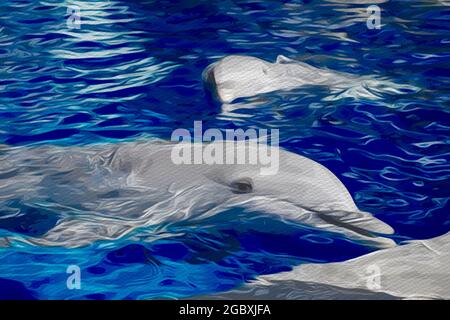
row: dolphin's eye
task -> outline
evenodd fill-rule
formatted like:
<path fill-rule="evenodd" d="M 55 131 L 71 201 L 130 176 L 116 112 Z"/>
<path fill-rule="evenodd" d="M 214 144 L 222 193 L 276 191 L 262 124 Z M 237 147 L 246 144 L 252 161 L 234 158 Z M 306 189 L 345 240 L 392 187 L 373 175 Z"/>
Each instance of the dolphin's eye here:
<path fill-rule="evenodd" d="M 265 75 L 269 74 L 268 73 L 268 72 L 267 68 L 263 67 L 262 70 Z"/>
<path fill-rule="evenodd" d="M 251 193 L 253 190 L 252 180 L 245 178 L 244 179 L 240 179 L 232 182 L 230 185 L 232 192 L 241 194 L 242 193 Z"/>

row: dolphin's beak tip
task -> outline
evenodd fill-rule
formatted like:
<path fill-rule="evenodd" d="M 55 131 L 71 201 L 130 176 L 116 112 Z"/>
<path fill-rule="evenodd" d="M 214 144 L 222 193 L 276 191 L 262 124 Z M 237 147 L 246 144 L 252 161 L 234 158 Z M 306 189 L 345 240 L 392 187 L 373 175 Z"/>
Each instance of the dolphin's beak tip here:
<path fill-rule="evenodd" d="M 377 238 L 376 239 L 376 247 L 378 247 L 380 249 L 386 249 L 391 248 L 396 246 L 396 243 L 392 239 L 379 237 Z"/>

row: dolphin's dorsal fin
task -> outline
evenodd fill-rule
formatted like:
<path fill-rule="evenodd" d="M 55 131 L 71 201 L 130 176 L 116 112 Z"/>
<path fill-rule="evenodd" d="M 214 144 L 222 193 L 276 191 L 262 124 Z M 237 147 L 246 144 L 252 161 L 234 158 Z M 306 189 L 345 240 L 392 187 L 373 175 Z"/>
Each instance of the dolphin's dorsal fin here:
<path fill-rule="evenodd" d="M 281 64 L 292 63 L 296 61 L 294 60 L 293 60 L 283 55 L 278 55 L 276 61 L 277 64 Z"/>

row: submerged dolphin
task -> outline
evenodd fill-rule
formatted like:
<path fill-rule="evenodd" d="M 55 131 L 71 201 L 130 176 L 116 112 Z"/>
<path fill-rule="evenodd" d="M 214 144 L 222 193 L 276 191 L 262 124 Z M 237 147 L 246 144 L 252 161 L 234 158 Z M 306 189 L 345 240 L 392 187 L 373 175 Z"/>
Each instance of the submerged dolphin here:
<path fill-rule="evenodd" d="M 274 63 L 269 62 L 255 57 L 239 55 L 230 55 L 208 66 L 203 73 L 203 78 L 208 87 L 221 102 L 230 103 L 238 98 L 251 97 L 259 94 L 282 90 L 289 90 L 308 85 L 317 85 L 329 87 L 333 93 L 339 93 L 339 97 L 363 97 L 371 99 L 379 98 L 377 94 L 385 92 L 395 94 L 401 94 L 403 89 L 407 89 L 411 91 L 417 90 L 416 87 L 396 84 L 385 79 L 377 79 L 370 77 L 358 77 L 350 74 L 324 69 L 317 68 L 302 62 L 290 59 L 280 54 Z"/>
<path fill-rule="evenodd" d="M 177 165 L 172 162 L 173 143 L 161 142 L 127 142 L 116 144 L 103 144 L 80 147 L 67 147 L 45 146 L 30 148 L 19 147 L 0 150 L 0 208 L 3 213 L 0 217 L 0 229 L 4 218 L 20 215 L 21 208 L 28 207 L 58 216 L 59 222 L 45 234 L 24 239 L 32 243 L 43 245 L 58 245 L 73 247 L 86 245 L 96 240 L 119 238 L 140 227 L 153 226 L 161 232 L 165 231 L 167 226 L 181 222 L 199 224 L 203 219 L 237 206 L 248 208 L 253 211 L 278 215 L 284 219 L 334 231 L 376 246 L 391 246 L 394 242 L 379 235 L 393 233 L 391 227 L 369 214 L 358 210 L 345 186 L 325 167 L 305 157 L 270 146 L 269 152 L 279 152 L 279 172 L 274 175 L 261 175 L 260 165 L 244 164 L 207 164 Z M 4 246 L 12 239 L 4 239 Z M 21 203 L 12 208 L 11 203 Z M 257 147 L 246 145 L 249 149 Z"/>
<path fill-rule="evenodd" d="M 222 299 L 354 299 L 393 299 L 397 298 L 408 299 L 450 299 L 450 276 L 449 272 L 450 258 L 450 233 L 426 240 L 417 240 L 411 241 L 407 244 L 370 253 L 347 261 L 319 264 L 304 264 L 296 267 L 291 271 L 270 275 L 265 275 L 241 288 L 213 296 Z"/>

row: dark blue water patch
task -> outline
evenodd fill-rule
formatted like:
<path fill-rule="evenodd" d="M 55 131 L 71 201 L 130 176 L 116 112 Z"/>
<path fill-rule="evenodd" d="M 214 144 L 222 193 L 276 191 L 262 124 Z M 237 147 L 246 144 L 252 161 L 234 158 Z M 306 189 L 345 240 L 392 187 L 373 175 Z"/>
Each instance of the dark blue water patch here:
<path fill-rule="evenodd" d="M 21 210 L 18 215 L 3 217 L 0 211 L 0 229 L 4 229 L 16 233 L 28 236 L 39 237 L 46 233 L 55 226 L 59 219 L 59 217 L 54 213 L 46 209 L 28 206 L 20 203 L 19 201 L 9 207 L 9 209 L 19 206 L 17 209 Z"/>
<path fill-rule="evenodd" d="M 98 275 L 103 274 L 105 273 L 106 269 L 101 267 L 96 266 L 92 266 L 92 267 L 87 268 L 87 271 L 90 273 Z"/>
<path fill-rule="evenodd" d="M 273 234 L 261 232 L 244 233 L 239 235 L 240 240 L 244 247 L 248 251 L 265 251 L 280 254 L 285 254 L 298 257 L 307 257 L 319 261 L 340 261 L 345 260 L 371 252 L 372 250 L 361 245 L 350 245 L 348 240 L 331 237 L 325 231 L 322 235 L 312 236 L 308 233 L 302 234 L 297 232 L 289 234 L 289 230 L 284 234 Z M 323 245 L 330 241 L 333 244 Z M 284 245 L 280 247 L 281 242 Z"/>
<path fill-rule="evenodd" d="M 160 286 L 165 287 L 170 287 L 182 286 L 186 285 L 182 282 L 175 280 L 171 279 L 167 279 L 160 282 L 159 283 Z"/>
<path fill-rule="evenodd" d="M 120 113 L 120 109 L 122 109 L 124 108 L 121 104 L 117 103 L 113 103 L 97 108 L 93 109 L 93 113 L 94 112 L 100 115 L 115 114 Z"/>
<path fill-rule="evenodd" d="M 44 82 L 51 81 L 55 79 L 53 76 L 39 76 L 41 77 L 37 77 L 29 80 L 30 83 L 39 83 Z"/>
<path fill-rule="evenodd" d="M 52 280 L 48 277 L 38 280 L 32 282 L 29 287 L 31 289 L 39 289 L 40 287 L 50 283 L 51 281 Z M 44 261 L 46 260 L 41 260 Z"/>
<path fill-rule="evenodd" d="M 23 283 L 13 280 L 8 279 L 0 278 L 0 300 L 36 300 L 36 294 L 26 288 Z"/>
<path fill-rule="evenodd" d="M 11 145 L 22 144 L 26 142 L 33 142 L 45 140 L 50 140 L 48 141 L 55 140 L 64 139 L 70 137 L 79 133 L 80 131 L 76 129 L 57 129 L 51 131 L 37 134 L 33 135 L 11 135 L 6 141 L 6 143 Z"/>
<path fill-rule="evenodd" d="M 161 264 L 157 259 L 155 259 L 151 251 L 146 248 L 145 246 L 137 244 L 131 244 L 126 246 L 108 253 L 106 257 L 106 261 L 113 264 L 131 264 L 135 263 L 148 264 Z"/>
<path fill-rule="evenodd" d="M 176 261 L 184 259 L 189 253 L 189 247 L 186 245 L 182 243 L 172 243 L 168 242 L 170 243 L 158 243 L 154 245 L 151 247 L 151 251 L 154 255 L 159 256 L 170 259 L 171 260 Z"/>
<path fill-rule="evenodd" d="M 37 11 L 42 11 L 54 9 L 54 6 L 41 5 L 43 6 L 39 6 L 32 8 L 32 10 Z"/>
<path fill-rule="evenodd" d="M 37 19 L 33 19 L 21 20 L 17 21 L 20 23 L 29 24 L 40 24 L 49 23 L 53 22 L 53 23 L 57 21 L 56 19 L 52 18 L 39 18 Z"/>
<path fill-rule="evenodd" d="M 426 71 L 423 73 L 427 76 L 431 78 L 438 77 L 450 78 L 450 64 L 446 64 L 439 67 L 437 66 L 430 68 Z"/>
<path fill-rule="evenodd" d="M 16 83 L 16 81 L 12 80 L 0 80 L 0 84 L 2 85 L 6 85 L 4 86 Z"/>
<path fill-rule="evenodd" d="M 90 295 L 85 295 L 84 297 L 89 300 L 105 300 L 107 296 L 108 295 L 102 294 L 88 294 Z"/>
<path fill-rule="evenodd" d="M 79 114 L 72 115 L 67 117 L 63 119 L 61 123 L 64 124 L 69 125 L 67 124 L 84 123 L 89 121 L 94 118 L 89 114 L 87 113 L 77 113 Z"/>
<path fill-rule="evenodd" d="M 240 283 L 250 280 L 254 279 L 258 275 L 272 274 L 282 272 L 288 271 L 292 270 L 292 265 L 290 265 L 284 261 L 280 261 L 273 257 L 269 257 L 262 255 L 257 257 L 257 259 L 248 257 L 232 257 L 228 259 L 221 260 L 218 264 L 221 266 L 231 270 L 241 270 L 239 273 L 234 273 L 234 276 L 229 278 L 234 280 Z M 220 277 L 222 277 L 227 273 L 217 272 L 215 273 Z M 241 266 L 245 266 L 245 269 L 243 271 Z"/>

